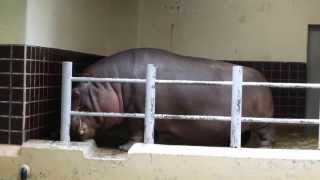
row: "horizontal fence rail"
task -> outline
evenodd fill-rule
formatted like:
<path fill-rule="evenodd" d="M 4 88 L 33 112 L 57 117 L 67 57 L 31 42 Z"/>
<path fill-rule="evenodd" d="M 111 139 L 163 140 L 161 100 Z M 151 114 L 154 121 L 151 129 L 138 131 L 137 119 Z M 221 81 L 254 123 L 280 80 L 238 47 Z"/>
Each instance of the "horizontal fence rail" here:
<path fill-rule="evenodd" d="M 147 84 L 148 76 L 152 77 L 155 84 L 170 84 L 193 85 L 222 85 L 235 86 L 236 83 L 232 81 L 206 81 L 184 80 L 171 80 L 155 79 L 156 74 L 148 74 L 146 79 L 111 78 L 81 77 L 73 77 L 69 71 L 72 70 L 72 63 L 68 62 L 63 63 L 64 68 L 63 75 L 63 86 L 62 109 L 61 107 L 62 113 L 61 140 L 67 142 L 71 140 L 68 133 L 70 129 L 70 116 L 83 116 L 106 117 L 140 118 L 145 120 L 145 122 L 151 122 L 144 125 L 149 127 L 145 131 L 148 135 L 144 137 L 148 139 L 145 143 L 153 143 L 154 119 L 163 119 L 186 120 L 201 120 L 231 122 L 235 120 L 230 116 L 192 115 L 155 114 L 154 111 L 155 99 L 153 100 L 146 96 L 146 111 L 153 111 L 147 116 L 143 113 L 127 113 L 105 112 L 89 112 L 71 111 L 71 105 L 68 105 L 71 101 L 70 93 L 64 91 L 71 91 L 71 82 L 103 82 L 126 83 L 140 83 Z M 240 125 L 238 124 L 234 126 L 237 133 L 231 136 L 230 138 L 233 142 L 232 147 L 240 147 L 241 141 L 241 134 L 239 134 L 241 127 L 241 123 L 263 123 L 282 124 L 320 125 L 319 119 L 304 119 L 282 118 L 270 118 L 248 117 L 242 117 L 241 115 L 241 111 L 238 111 L 240 114 L 236 115 L 241 121 Z M 237 84 L 240 89 L 240 94 L 242 94 L 241 90 L 243 86 L 271 87 L 284 88 L 305 88 L 320 89 L 320 83 L 281 83 L 259 82 L 241 82 Z M 243 67 L 235 66 L 233 69 L 233 76 L 234 80 L 238 76 L 243 76 L 240 74 L 235 71 L 241 72 Z M 232 106 L 236 107 L 243 100 L 232 102 Z M 146 88 L 146 95 L 152 89 L 154 85 L 152 85 L 148 88 Z M 319 132 L 319 148 L 320 146 L 320 130 Z M 233 92 L 232 96 L 238 94 Z M 146 120 L 146 118 L 151 118 L 151 120 Z M 235 70 L 240 67 L 240 70 Z M 150 127 L 153 130 L 149 130 Z"/>
<path fill-rule="evenodd" d="M 157 81 L 156 79 L 156 83 L 161 84 L 176 84 L 193 85 L 232 85 L 232 81 L 201 81 L 185 80 L 162 80 L 158 79 Z"/>
<path fill-rule="evenodd" d="M 133 118 L 145 118 L 145 117 L 144 113 L 123 113 L 107 112 L 91 112 L 75 111 L 71 111 L 70 115 L 71 114 L 73 116 L 84 116 L 101 117 L 112 117 Z"/>
<path fill-rule="evenodd" d="M 84 77 L 73 77 L 70 79 L 74 82 L 105 82 L 124 83 L 146 83 L 146 80 L 144 79 L 137 79 L 119 78 L 102 78 Z M 174 84 L 199 85 L 232 85 L 232 81 L 200 81 L 182 80 L 161 80 L 159 79 L 154 81 L 158 84 Z"/>
<path fill-rule="evenodd" d="M 285 124 L 297 124 L 312 125 L 318 125 L 319 123 L 319 119 L 307 119 L 285 118 L 268 118 L 248 117 L 243 117 L 241 118 L 243 123 L 264 123 Z M 215 121 L 230 122 L 232 117 L 228 116 L 221 116 L 199 115 L 184 115 L 162 114 L 155 114 L 155 119 L 162 119 L 183 120 L 200 120 Z M 76 116 L 82 116 L 103 117 L 111 117 L 134 118 L 138 118 L 142 119 L 146 117 L 145 116 L 144 113 L 115 113 L 111 112 L 107 113 L 101 112 L 89 112 L 71 111 L 71 115 Z"/>
<path fill-rule="evenodd" d="M 280 83 L 260 82 L 242 82 L 242 86 L 257 86 L 257 87 L 261 86 L 268 87 L 289 88 L 303 88 L 320 89 L 320 83 L 307 83 L 309 84 L 303 83 Z M 73 77 L 70 79 L 74 82 L 104 82 L 125 83 L 146 83 L 146 79 L 140 79 L 118 78 L 103 78 L 83 77 Z M 204 81 L 182 80 L 171 80 L 157 79 L 155 82 L 158 84 L 175 84 L 196 85 L 232 85 L 232 81 Z"/>
<path fill-rule="evenodd" d="M 320 84 L 318 83 L 307 83 L 309 84 L 303 83 L 278 83 L 262 82 L 243 82 L 243 86 L 259 86 L 270 87 L 287 88 L 307 88 L 316 89 L 320 89 Z"/>
<path fill-rule="evenodd" d="M 319 119 L 305 119 L 287 118 L 267 118 L 249 117 L 242 117 L 242 122 L 249 123 L 265 123 L 282 124 L 294 124 L 315 125 L 319 125 Z"/>
<path fill-rule="evenodd" d="M 135 79 L 119 78 L 102 78 L 86 77 L 73 77 L 72 76 L 71 81 L 76 82 L 106 82 L 123 83 L 146 83 L 146 80 L 144 79 Z"/>

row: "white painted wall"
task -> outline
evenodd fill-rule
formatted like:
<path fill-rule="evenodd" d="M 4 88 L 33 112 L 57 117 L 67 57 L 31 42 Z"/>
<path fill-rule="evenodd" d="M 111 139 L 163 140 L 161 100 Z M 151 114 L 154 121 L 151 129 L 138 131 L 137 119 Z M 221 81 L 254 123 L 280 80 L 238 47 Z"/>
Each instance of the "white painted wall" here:
<path fill-rule="evenodd" d="M 25 7 L 26 3 L 25 0 L 0 0 L 0 44 L 23 44 L 25 41 L 25 12 L 26 14 Z"/>
<path fill-rule="evenodd" d="M 137 27 L 137 6 L 138 4 L 136 0 L 53 0 L 27 0 L 27 19 L 26 26 L 27 32 L 26 43 L 28 44 L 74 50 L 78 51 L 106 55 L 126 48 L 135 47 L 136 45 Z"/>
<path fill-rule="evenodd" d="M 105 52 L 104 38 L 102 36 L 106 31 L 106 23 L 103 22 L 106 17 L 106 8 L 108 5 L 106 0 L 53 0 L 27 0 L 27 6 L 26 28 L 27 32 L 26 41 L 27 44 L 61 48 L 62 49 L 69 49 L 86 52 L 101 54 Z"/>
<path fill-rule="evenodd" d="M 191 0 L 140 0 L 141 4 L 139 20 L 139 47 L 157 47 L 172 50 L 184 54 L 225 60 L 274 61 L 306 62 L 307 44 L 307 34 L 308 24 L 320 24 L 320 0 L 314 0 L 303 1 L 297 0 L 279 0 L 275 1 L 265 0 L 203 0 L 199 1 Z"/>
<path fill-rule="evenodd" d="M 0 43 L 22 43 L 59 48 L 106 55 L 128 48 L 139 47 L 151 47 L 167 49 L 186 55 L 198 56 L 221 60 L 275 61 L 306 62 L 307 58 L 307 30 L 309 24 L 320 24 L 320 0 L 314 0 L 303 1 L 297 0 L 279 0 L 275 1 L 265 0 L 204 0 L 198 1 L 190 0 L 55 0 L 0 0 Z"/>
<path fill-rule="evenodd" d="M 125 49 L 137 47 L 138 23 L 138 12 L 139 0 L 110 0 L 107 17 L 103 20 L 107 23 L 107 33 L 105 33 L 101 36 L 105 38 L 106 48 L 106 54 L 109 54 L 113 52 L 117 52 Z"/>

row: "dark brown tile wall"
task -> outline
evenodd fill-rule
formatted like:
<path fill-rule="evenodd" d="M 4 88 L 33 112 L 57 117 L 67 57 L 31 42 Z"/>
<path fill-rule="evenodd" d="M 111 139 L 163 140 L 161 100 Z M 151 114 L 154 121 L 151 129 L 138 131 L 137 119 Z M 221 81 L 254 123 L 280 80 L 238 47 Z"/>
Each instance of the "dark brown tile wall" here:
<path fill-rule="evenodd" d="M 62 63 L 64 61 L 70 61 L 74 62 L 74 74 L 80 71 L 84 64 L 93 63 L 96 59 L 100 59 L 102 56 L 93 55 L 70 51 L 58 49 L 41 47 L 27 46 L 26 75 L 26 85 L 27 89 L 26 96 L 27 101 L 26 104 L 26 140 L 30 138 L 40 138 L 59 139 L 60 113 L 61 81 Z"/>
<path fill-rule="evenodd" d="M 61 91 L 60 93 L 62 61 L 73 61 L 75 74 L 79 73 L 80 69 L 102 57 L 103 56 L 99 56 L 58 49 L 25 45 L 0 45 L 0 143 L 9 144 L 20 144 L 25 140 L 32 138 L 43 139 L 56 139 L 59 137 L 60 107 L 60 103 Z M 25 115 L 23 112 L 23 104 L 25 104 Z M 24 88 L 26 97 L 24 101 Z M 25 126 L 22 125 L 25 121 Z"/>
<path fill-rule="evenodd" d="M 24 46 L 16 45 L 0 45 L 0 143 L 11 144 L 17 143 L 22 141 L 22 124 L 23 104 L 21 92 L 23 91 L 23 76 L 24 50 Z M 15 63 L 19 62 L 19 64 Z"/>

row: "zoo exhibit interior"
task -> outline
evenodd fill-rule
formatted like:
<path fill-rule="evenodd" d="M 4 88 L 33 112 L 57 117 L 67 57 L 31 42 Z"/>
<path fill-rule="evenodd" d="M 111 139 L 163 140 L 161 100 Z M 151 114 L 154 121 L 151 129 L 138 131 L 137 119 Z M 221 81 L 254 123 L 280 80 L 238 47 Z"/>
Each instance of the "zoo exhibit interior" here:
<path fill-rule="evenodd" d="M 216 179 L 236 180 L 240 179 L 281 180 L 320 179 L 319 123 L 319 111 L 320 25 L 320 0 L 297 1 L 293 0 L 241 0 L 79 0 L 0 0 L 0 180 L 33 179 L 136 179 L 157 180 Z M 157 84 L 155 101 L 150 101 L 149 106 L 155 105 L 155 113 L 178 115 L 230 116 L 227 122 L 218 122 L 214 120 L 184 120 L 156 118 L 154 132 L 147 129 L 148 133 L 143 128 L 143 119 L 112 118 L 80 116 L 82 120 L 76 119 L 74 115 L 70 116 L 70 104 L 64 105 L 63 95 L 72 100 L 74 112 L 74 91 L 62 89 L 62 80 L 68 72 L 63 67 L 64 62 L 72 62 L 72 73 L 73 77 L 86 76 L 82 73 L 88 66 L 92 77 L 146 79 L 147 64 L 154 64 L 157 71 L 156 78 L 169 80 L 232 81 L 241 76 L 234 76 L 230 65 L 250 67 L 257 71 L 243 69 L 242 111 L 232 111 L 242 106 L 232 106 L 234 85 L 228 87 L 227 91 L 222 92 L 220 85 L 165 85 Z M 136 92 L 147 86 L 147 81 L 145 85 L 105 82 L 72 82 L 72 88 L 90 85 L 97 89 L 84 95 L 80 93 L 78 99 L 96 98 L 99 108 L 86 108 L 81 111 L 101 110 L 98 112 L 131 113 L 145 113 L 153 117 L 153 112 L 133 107 L 136 111 L 128 110 L 126 103 L 140 104 L 144 107 L 146 92 Z M 144 136 L 125 149 L 126 142 L 135 138 L 129 124 L 142 123 L 141 133 L 154 135 L 154 144 Z M 116 112 L 103 110 L 110 106 L 108 95 L 100 96 L 96 94 L 107 92 L 108 84 L 117 95 L 120 109 L 113 108 Z M 245 87 L 248 72 L 255 72 L 251 78 L 277 84 L 277 87 Z M 246 116 L 248 108 L 252 117 L 260 117 L 257 111 L 266 112 L 270 109 L 269 122 L 244 122 L 241 115 Z M 245 139 L 242 144 L 232 145 L 234 129 L 233 117 L 241 121 L 242 130 L 235 129 Z M 92 138 L 84 138 L 80 135 L 92 135 L 92 129 L 99 129 Z M 109 76 L 111 67 L 117 67 L 116 75 Z M 161 122 L 166 122 L 166 133 L 162 134 Z M 208 69 L 216 72 L 214 78 L 208 77 Z M 67 141 L 71 134 L 71 142 L 62 141 L 64 128 Z M 266 146 L 259 146 L 258 140 L 269 142 Z M 61 111 L 66 111 L 68 116 L 66 124 Z M 114 127 L 106 128 L 115 121 L 119 121 Z M 263 128 L 249 129 L 250 124 Z M 94 74 L 101 70 L 104 76 Z M 78 132 L 78 137 L 72 135 L 72 131 Z M 179 137 L 169 135 L 180 132 Z M 96 64 L 104 58 L 105 63 Z M 219 123 L 225 126 L 214 126 Z M 239 112 L 240 116 L 232 114 Z"/>

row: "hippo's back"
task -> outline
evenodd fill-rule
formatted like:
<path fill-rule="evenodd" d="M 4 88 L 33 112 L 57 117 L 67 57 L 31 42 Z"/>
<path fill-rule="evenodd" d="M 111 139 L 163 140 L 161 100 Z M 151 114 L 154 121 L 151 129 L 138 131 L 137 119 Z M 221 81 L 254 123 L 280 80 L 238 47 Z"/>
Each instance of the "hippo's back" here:
<path fill-rule="evenodd" d="M 126 50 L 105 58 L 92 65 L 86 70 L 97 74 L 105 74 L 101 76 L 103 76 L 129 78 L 145 78 L 146 72 L 147 64 L 154 64 L 157 68 L 157 79 L 173 79 L 196 80 L 231 80 L 232 70 L 232 64 L 220 61 L 216 61 L 202 58 L 178 55 L 164 50 L 148 48 L 141 48 L 139 49 L 132 49 Z M 107 74 L 103 73 L 109 72 Z"/>
<path fill-rule="evenodd" d="M 146 72 L 147 64 L 154 64 L 157 68 L 157 79 L 188 80 L 211 81 L 232 81 L 232 67 L 234 64 L 202 58 L 178 55 L 164 50 L 145 48 L 141 48 L 139 49 L 134 49 L 126 50 L 108 57 L 102 60 L 91 67 L 93 69 L 98 73 L 102 73 L 102 76 L 107 77 L 134 78 L 144 79 L 146 76 Z M 159 85 L 157 90 L 160 97 L 175 97 L 174 99 L 184 100 L 184 98 L 199 100 L 199 97 L 206 97 L 206 101 L 211 100 L 211 104 L 217 102 L 215 105 L 227 110 L 220 114 L 228 114 L 231 95 L 231 86 L 210 86 L 188 85 L 174 85 Z M 264 99 L 264 104 L 272 109 L 272 99 L 270 89 L 266 87 L 244 87 L 244 99 L 246 98 L 250 100 L 244 100 L 245 104 L 256 104 L 251 101 L 262 101 L 259 99 Z M 261 82 L 266 81 L 262 74 L 252 68 L 244 67 L 244 81 L 254 81 Z M 145 93 L 142 85 L 137 85 L 139 97 L 141 93 Z M 255 100 L 251 98 L 256 97 Z"/>

